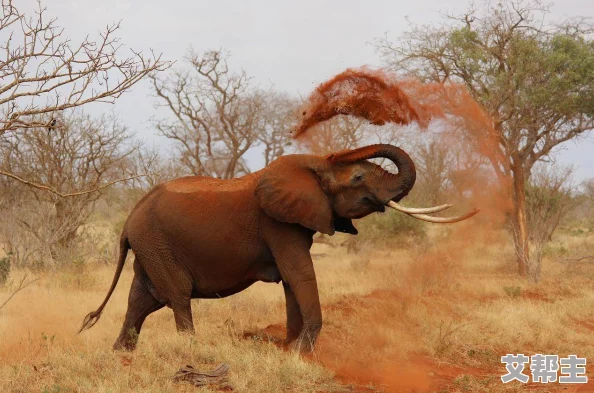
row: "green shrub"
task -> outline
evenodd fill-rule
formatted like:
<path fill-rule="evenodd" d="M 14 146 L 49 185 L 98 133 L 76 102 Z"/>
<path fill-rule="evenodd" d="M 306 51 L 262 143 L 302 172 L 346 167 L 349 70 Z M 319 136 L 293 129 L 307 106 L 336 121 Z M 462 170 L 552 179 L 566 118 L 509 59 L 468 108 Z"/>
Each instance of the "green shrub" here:
<path fill-rule="evenodd" d="M 9 252 L 6 257 L 0 258 L 0 285 L 1 285 L 5 284 L 9 277 L 10 273 L 11 266 L 10 259 L 11 261 L 12 252 Z"/>
<path fill-rule="evenodd" d="M 511 298 L 515 298 L 520 296 L 521 294 L 521 287 L 517 286 L 506 286 L 502 288 L 508 297 L 509 296 Z"/>
<path fill-rule="evenodd" d="M 357 221 L 356 226 L 359 231 L 359 236 L 367 241 L 374 243 L 385 241 L 407 243 L 412 241 L 416 242 L 420 240 L 423 241 L 427 238 L 426 225 L 421 221 L 402 213 L 391 211 L 384 213 L 370 215 L 362 219 Z"/>

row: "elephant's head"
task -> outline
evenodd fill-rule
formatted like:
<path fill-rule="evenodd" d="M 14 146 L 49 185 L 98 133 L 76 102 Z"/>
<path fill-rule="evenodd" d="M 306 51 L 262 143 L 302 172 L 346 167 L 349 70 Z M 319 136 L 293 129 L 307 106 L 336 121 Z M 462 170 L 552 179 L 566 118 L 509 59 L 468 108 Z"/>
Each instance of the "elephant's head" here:
<path fill-rule="evenodd" d="M 446 209 L 451 205 L 422 209 L 412 209 L 401 206 L 397 203 L 408 194 L 414 185 L 416 178 L 415 165 L 407 153 L 398 147 L 385 144 L 378 144 L 331 154 L 324 157 L 308 155 L 290 155 L 281 157 L 260 172 L 255 194 L 261 206 L 268 215 L 282 222 L 296 223 L 313 230 L 331 235 L 336 231 L 356 234 L 357 231 L 350 220 L 364 217 L 374 212 L 383 212 L 389 206 L 423 220 L 438 222 L 456 222 L 474 215 L 476 211 L 461 217 L 449 218 L 440 218 L 427 216 L 421 213 L 430 213 Z M 394 174 L 367 160 L 380 157 L 390 159 L 398 167 L 398 173 Z"/>

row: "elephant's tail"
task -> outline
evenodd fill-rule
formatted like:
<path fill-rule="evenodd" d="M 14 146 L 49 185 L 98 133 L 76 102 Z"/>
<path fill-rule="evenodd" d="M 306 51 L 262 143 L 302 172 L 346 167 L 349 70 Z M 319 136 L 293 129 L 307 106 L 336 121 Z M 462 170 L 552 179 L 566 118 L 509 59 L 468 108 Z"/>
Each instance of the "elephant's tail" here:
<path fill-rule="evenodd" d="M 124 264 L 127 256 L 128 250 L 130 247 L 126 236 L 122 235 L 120 242 L 120 253 L 118 262 L 113 280 L 110 288 L 103 302 L 97 310 L 90 313 L 86 316 L 80 329 L 78 333 L 79 333 L 94 326 L 100 318 L 104 308 L 109 300 L 117 284 L 123 269 Z"/>

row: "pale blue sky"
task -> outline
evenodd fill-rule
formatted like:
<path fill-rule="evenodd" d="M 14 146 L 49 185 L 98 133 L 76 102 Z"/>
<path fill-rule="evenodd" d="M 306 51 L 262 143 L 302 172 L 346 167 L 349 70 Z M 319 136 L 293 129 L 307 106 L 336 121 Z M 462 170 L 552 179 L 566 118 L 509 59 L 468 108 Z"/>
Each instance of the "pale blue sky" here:
<path fill-rule="evenodd" d="M 88 34 L 95 35 L 109 23 L 122 20 L 122 28 L 118 35 L 127 46 L 137 49 L 153 49 L 169 60 L 180 60 L 191 45 L 197 52 L 222 47 L 232 53 L 231 66 L 244 69 L 262 86 L 274 85 L 278 89 L 293 94 L 307 95 L 316 85 L 348 67 L 367 65 L 379 66 L 380 60 L 370 42 L 385 34 L 394 39 L 406 26 L 406 16 L 414 23 L 441 23 L 440 12 L 462 12 L 469 4 L 467 0 L 365 1 L 333 1 L 311 0 L 288 1 L 272 0 L 255 1 L 155 0 L 45 0 L 49 15 L 59 17 L 58 24 L 65 28 L 65 34 L 76 42 Z M 144 139 L 163 144 L 148 120 L 155 113 L 148 83 L 141 82 L 119 100 L 114 108 L 124 123 Z M 594 177 L 594 136 L 567 144 L 557 156 L 560 163 L 576 165 L 578 179 Z M 558 20 L 573 16 L 594 17 L 594 0 L 565 0 L 552 8 L 551 20 Z M 35 3 L 31 0 L 13 0 L 28 9 Z M 110 110 L 110 108 L 96 107 L 94 111 Z M 257 166 L 258 160 L 252 158 L 252 163 Z"/>

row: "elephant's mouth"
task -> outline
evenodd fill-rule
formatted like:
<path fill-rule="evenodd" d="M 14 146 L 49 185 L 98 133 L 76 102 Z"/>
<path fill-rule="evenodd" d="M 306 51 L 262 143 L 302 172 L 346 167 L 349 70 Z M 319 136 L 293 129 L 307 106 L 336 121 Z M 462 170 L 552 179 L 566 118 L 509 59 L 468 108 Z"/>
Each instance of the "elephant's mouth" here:
<path fill-rule="evenodd" d="M 351 220 L 352 219 L 340 217 L 334 217 L 333 222 L 334 227 L 336 231 L 356 235 L 358 234 L 358 230 L 354 226 Z"/>
<path fill-rule="evenodd" d="M 385 210 L 386 204 L 379 201 L 374 198 L 371 198 L 366 196 L 362 198 L 361 202 L 375 211 L 381 212 L 385 212 Z"/>

